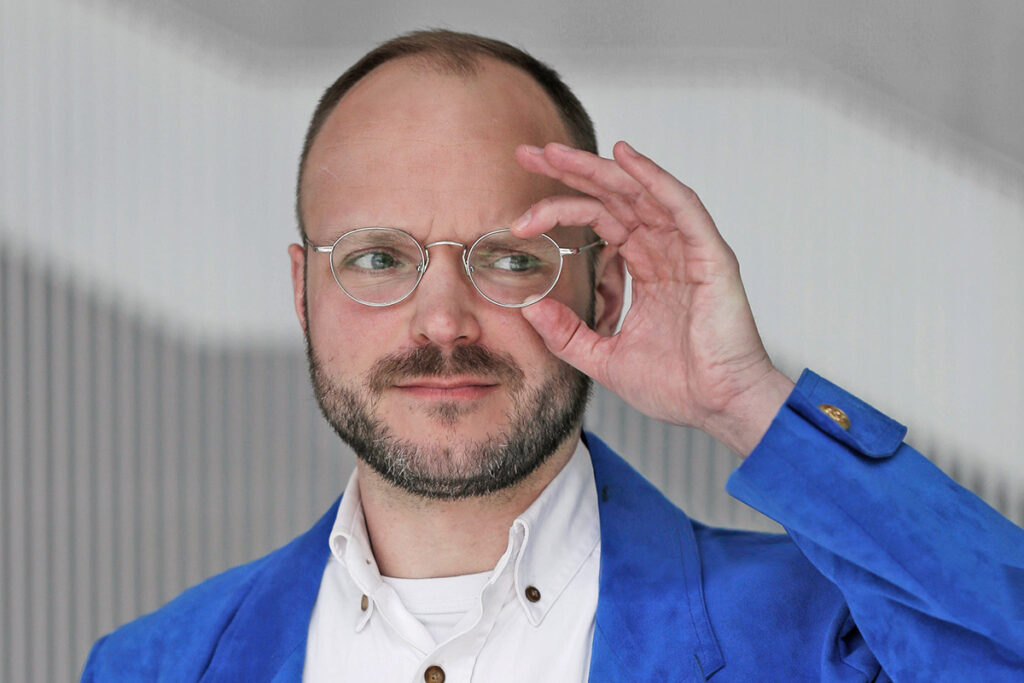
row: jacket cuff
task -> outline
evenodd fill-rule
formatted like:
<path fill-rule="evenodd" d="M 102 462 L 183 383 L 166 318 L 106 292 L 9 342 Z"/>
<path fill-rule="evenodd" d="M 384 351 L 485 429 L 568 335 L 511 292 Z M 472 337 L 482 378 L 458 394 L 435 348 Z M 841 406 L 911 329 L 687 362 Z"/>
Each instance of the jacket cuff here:
<path fill-rule="evenodd" d="M 907 428 L 854 396 L 809 370 L 805 369 L 801 375 L 798 382 L 755 451 L 771 440 L 772 432 L 783 426 L 796 431 L 800 426 L 790 423 L 801 419 L 833 439 L 842 443 L 860 454 L 874 458 L 885 458 L 894 454 L 904 439 Z"/>

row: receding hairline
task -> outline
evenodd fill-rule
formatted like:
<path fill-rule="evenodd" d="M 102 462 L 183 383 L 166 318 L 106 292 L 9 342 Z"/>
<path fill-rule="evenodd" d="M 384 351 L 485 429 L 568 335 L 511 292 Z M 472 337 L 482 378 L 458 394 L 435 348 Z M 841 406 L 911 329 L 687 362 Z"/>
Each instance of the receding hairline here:
<path fill-rule="evenodd" d="M 504 42 L 475 35 L 444 30 L 426 30 L 403 35 L 382 44 L 365 55 L 336 80 L 322 95 L 310 123 L 301 155 L 296 191 L 296 212 L 300 234 L 305 240 L 305 227 L 302 212 L 302 187 L 309 155 L 325 124 L 344 98 L 363 81 L 382 66 L 393 62 L 404 61 L 413 69 L 420 68 L 444 75 L 466 78 L 478 77 L 490 62 L 515 68 L 537 86 L 543 98 L 552 108 L 566 138 L 576 147 L 597 153 L 596 137 L 590 117 L 581 103 L 553 69 L 523 50 Z"/>
<path fill-rule="evenodd" d="M 465 82 L 487 76 L 490 68 L 521 74 L 530 85 L 535 87 L 539 100 L 544 102 L 563 139 L 579 145 L 552 98 L 545 92 L 543 87 L 530 73 L 518 66 L 486 54 L 460 54 L 457 58 L 449 53 L 435 52 L 424 52 L 396 56 L 375 66 L 351 84 L 323 116 L 319 122 L 316 131 L 303 155 L 298 180 L 298 204 L 300 227 L 305 233 L 301 212 L 304 180 L 306 176 L 306 166 L 312 156 L 313 149 L 331 118 L 346 100 L 357 94 L 361 87 L 375 77 L 381 75 L 381 71 L 396 68 L 404 68 L 418 73 L 455 78 Z"/>

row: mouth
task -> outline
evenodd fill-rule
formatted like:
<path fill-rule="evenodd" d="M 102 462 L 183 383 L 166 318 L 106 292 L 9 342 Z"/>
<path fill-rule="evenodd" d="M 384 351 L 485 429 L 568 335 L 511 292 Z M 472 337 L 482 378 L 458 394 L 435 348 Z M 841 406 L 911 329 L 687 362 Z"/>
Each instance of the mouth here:
<path fill-rule="evenodd" d="M 458 378 L 426 378 L 403 381 L 396 384 L 392 387 L 403 395 L 422 400 L 442 400 L 446 401 L 479 399 L 497 389 L 500 385 L 492 380 L 467 377 Z"/>

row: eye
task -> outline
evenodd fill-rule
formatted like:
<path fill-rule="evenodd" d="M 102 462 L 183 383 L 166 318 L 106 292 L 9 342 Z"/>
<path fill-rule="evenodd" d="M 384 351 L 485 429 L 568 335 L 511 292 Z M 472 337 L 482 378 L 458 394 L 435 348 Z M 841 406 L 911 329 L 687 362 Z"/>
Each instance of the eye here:
<path fill-rule="evenodd" d="M 546 265 L 542 260 L 528 253 L 517 252 L 507 254 L 489 261 L 486 267 L 516 273 L 528 273 L 536 270 Z"/>
<path fill-rule="evenodd" d="M 389 252 L 383 251 L 364 251 L 364 252 L 353 254 L 345 258 L 344 264 L 346 268 L 357 268 L 361 270 L 388 270 L 402 267 L 402 262 Z"/>

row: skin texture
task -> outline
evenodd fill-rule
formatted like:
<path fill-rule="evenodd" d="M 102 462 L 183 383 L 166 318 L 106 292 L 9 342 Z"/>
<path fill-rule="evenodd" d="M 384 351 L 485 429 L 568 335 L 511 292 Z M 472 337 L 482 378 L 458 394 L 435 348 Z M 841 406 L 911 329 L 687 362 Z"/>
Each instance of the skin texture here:
<path fill-rule="evenodd" d="M 526 74 L 504 64 L 487 63 L 478 76 L 466 78 L 441 74 L 413 59 L 402 59 L 383 65 L 357 84 L 339 103 L 315 141 L 304 173 L 302 210 L 310 241 L 327 245 L 343 232 L 356 227 L 375 225 L 401 227 L 423 243 L 444 239 L 467 243 L 495 227 L 505 227 L 539 199 L 569 191 L 555 180 L 524 171 L 514 158 L 516 144 L 568 141 L 568 135 L 542 90 Z M 382 358 L 431 346 L 450 356 L 456 347 L 480 346 L 512 362 L 520 371 L 526 398 L 566 371 L 518 309 L 496 307 L 479 296 L 462 269 L 460 248 L 448 246 L 433 247 L 430 266 L 413 296 L 385 309 L 368 307 L 348 299 L 332 278 L 328 256 L 290 246 L 296 310 L 325 383 L 365 393 L 377 418 L 400 440 L 419 443 L 433 457 L 422 464 L 433 472 L 473 467 L 480 446 L 510 429 L 522 391 L 497 373 L 465 373 L 444 379 L 458 387 L 418 386 L 412 375 L 373 395 L 370 375 Z M 491 569 L 504 550 L 509 524 L 528 506 L 571 456 L 578 438 L 578 419 L 566 438 L 518 484 L 484 496 L 445 500 L 412 494 L 390 483 L 360 459 L 357 463 L 364 513 L 378 564 L 385 575 L 415 577 L 452 575 Z M 593 304 L 595 330 L 610 335 L 619 314 L 622 298 L 622 264 L 610 249 L 596 263 L 597 294 L 592 293 L 585 257 L 570 258 L 556 287 L 549 296 L 583 316 Z M 552 235 L 562 246 L 580 246 L 587 239 L 581 227 L 552 230 Z"/>
<path fill-rule="evenodd" d="M 386 63 L 358 83 L 340 102 L 315 141 L 304 172 L 302 210 L 309 238 L 314 244 L 328 244 L 347 229 L 375 225 L 403 228 L 423 243 L 444 239 L 467 243 L 493 228 L 509 226 L 523 236 L 549 232 L 562 246 L 580 246 L 586 238 L 579 226 L 588 224 L 609 243 L 598 259 L 593 293 L 583 260 L 571 261 L 549 297 L 525 309 L 503 309 L 480 298 L 462 269 L 458 247 L 435 247 L 421 285 L 409 299 L 387 308 L 368 308 L 349 299 L 333 281 L 327 256 L 290 246 L 296 311 L 325 386 L 363 391 L 375 415 L 397 438 L 423 445 L 425 471 L 471 470 L 480 458 L 480 445 L 508 431 L 516 416 L 517 386 L 497 374 L 461 373 L 444 386 L 414 381 L 367 394 L 373 370 L 382 358 L 433 346 L 448 355 L 459 346 L 481 346 L 515 364 L 527 393 L 539 390 L 570 363 L 652 417 L 704 429 L 744 457 L 758 442 L 793 385 L 772 366 L 758 335 L 733 254 L 694 192 L 624 143 L 617 143 L 612 160 L 567 147 L 568 135 L 539 86 L 514 67 L 485 60 L 477 76 L 444 75 L 412 58 Z M 401 577 L 447 576 L 490 570 L 505 549 L 508 527 L 562 468 L 575 448 L 578 423 L 552 453 L 515 484 L 487 494 L 450 499 L 411 493 L 382 477 L 361 458 L 357 463 L 364 516 L 381 573 Z M 613 335 L 622 305 L 623 260 L 633 276 L 632 303 L 619 332 Z M 594 329 L 582 323 L 593 296 Z"/>

